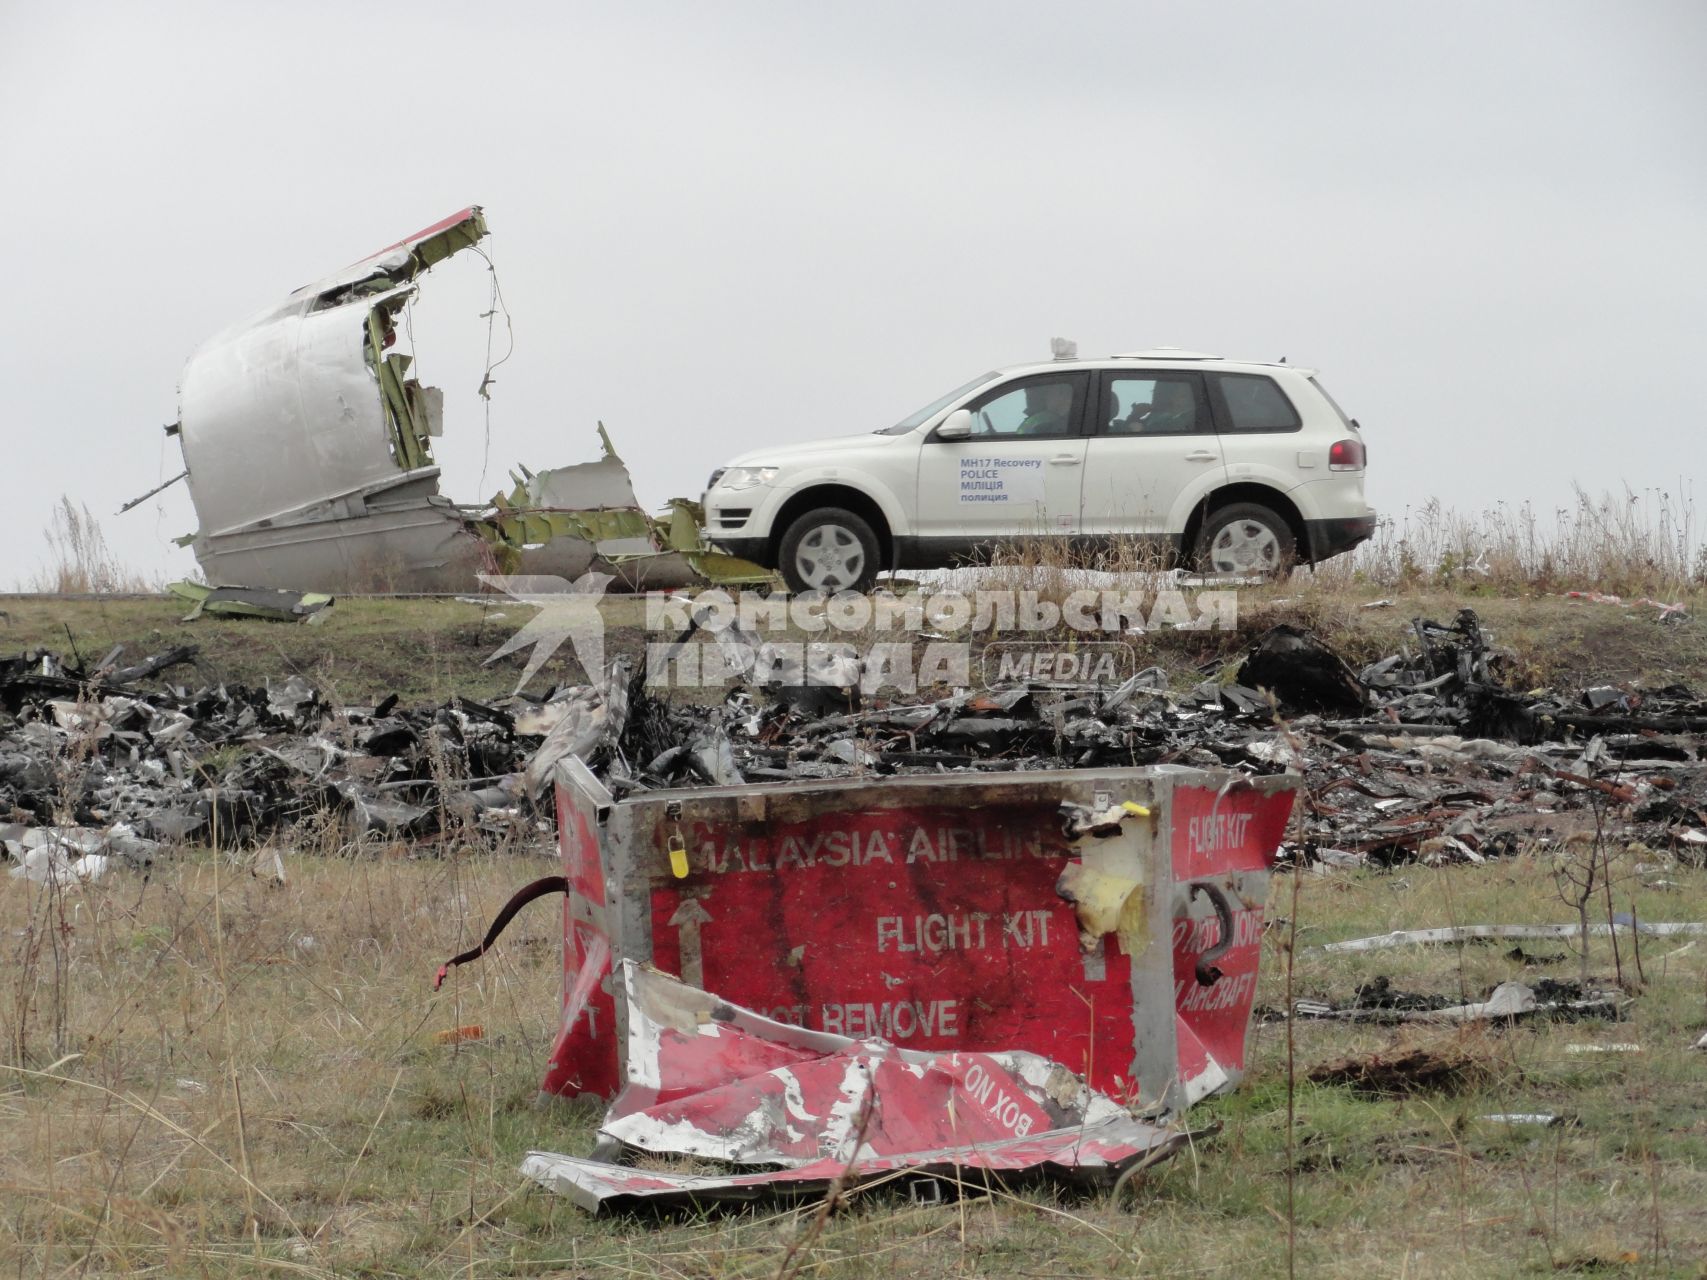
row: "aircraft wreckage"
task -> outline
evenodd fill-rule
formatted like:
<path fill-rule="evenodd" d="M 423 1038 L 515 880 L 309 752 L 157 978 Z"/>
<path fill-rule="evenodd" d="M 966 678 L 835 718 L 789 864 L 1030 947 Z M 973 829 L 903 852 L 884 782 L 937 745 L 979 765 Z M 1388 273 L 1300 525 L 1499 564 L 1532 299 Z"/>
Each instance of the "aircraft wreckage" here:
<path fill-rule="evenodd" d="M 677 498 L 656 518 L 639 505 L 629 473 L 600 425 L 603 456 L 594 462 L 513 474 L 514 487 L 481 506 L 465 506 L 442 494 L 432 444 L 444 431 L 444 393 L 411 377 L 412 356 L 398 349 L 397 317 L 430 267 L 477 244 L 488 233 L 481 207 L 471 206 L 287 297 L 285 302 L 214 336 L 189 357 L 180 382 L 180 421 L 166 430 L 179 438 L 199 529 L 187 538 L 209 583 L 303 591 L 451 592 L 472 589 L 481 573 L 555 575 L 573 579 L 592 569 L 613 576 L 612 589 L 667 588 L 708 581 L 730 584 L 766 582 L 769 572 L 705 544 L 697 504 Z"/>

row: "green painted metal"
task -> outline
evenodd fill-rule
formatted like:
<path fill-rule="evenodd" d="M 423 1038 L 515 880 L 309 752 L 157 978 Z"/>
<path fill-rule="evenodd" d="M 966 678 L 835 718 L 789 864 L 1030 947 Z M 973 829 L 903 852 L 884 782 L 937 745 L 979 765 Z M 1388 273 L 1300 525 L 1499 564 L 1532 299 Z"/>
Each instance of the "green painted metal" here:
<path fill-rule="evenodd" d="M 488 230 L 481 207 L 475 205 L 471 210 L 471 216 L 439 233 L 422 241 L 414 247 L 411 256 L 415 268 L 413 274 L 419 273 L 465 248 L 471 247 L 486 235 Z"/>
<path fill-rule="evenodd" d="M 432 464 L 425 422 L 420 419 L 407 388 L 407 370 L 413 358 L 403 354 L 383 355 L 385 324 L 385 305 L 370 308 L 367 320 L 367 359 L 377 378 L 389 427 L 394 455 L 401 470 L 412 470 Z"/>
<path fill-rule="evenodd" d="M 193 620 L 204 615 L 257 618 L 278 621 L 315 621 L 334 603 L 333 595 L 310 592 L 296 592 L 263 588 L 217 587 L 185 580 L 168 584 L 168 592 L 195 605 L 183 621 Z"/>

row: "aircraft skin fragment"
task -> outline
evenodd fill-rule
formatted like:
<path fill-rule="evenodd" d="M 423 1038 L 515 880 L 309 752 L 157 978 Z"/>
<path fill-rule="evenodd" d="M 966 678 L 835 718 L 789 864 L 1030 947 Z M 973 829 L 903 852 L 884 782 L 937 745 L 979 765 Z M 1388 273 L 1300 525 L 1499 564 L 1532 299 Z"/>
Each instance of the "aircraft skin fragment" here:
<path fill-rule="evenodd" d="M 1042 1170 L 1067 1180 L 1108 1184 L 1127 1169 L 1165 1159 L 1190 1141 L 1185 1129 L 1140 1119 L 1060 1064 L 1024 1050 L 911 1052 L 884 1041 L 805 1031 L 730 1003 L 651 968 L 624 960 L 618 973 L 627 1023 L 626 1082 L 600 1128 L 601 1144 L 649 1156 L 680 1155 L 734 1165 L 726 1174 L 683 1173 L 531 1151 L 522 1172 L 591 1212 L 750 1198 L 758 1193 L 817 1193 L 833 1180 L 856 1182 L 900 1170 L 963 1177 L 963 1171 L 1004 1172 Z"/>
<path fill-rule="evenodd" d="M 298 591 L 454 591 L 470 589 L 481 573 L 555 573 L 573 579 L 593 567 L 613 575 L 618 589 L 769 582 L 767 570 L 705 548 L 697 524 L 676 510 L 656 520 L 639 505 L 628 470 L 599 425 L 604 454 L 595 461 L 522 474 L 511 493 L 496 495 L 486 511 L 459 506 L 443 495 L 430 441 L 443 432 L 443 394 L 411 377 L 412 355 L 397 350 L 396 317 L 429 267 L 477 244 L 488 232 L 481 208 L 473 205 L 290 295 L 283 303 L 219 333 L 190 356 L 180 380 L 179 440 L 199 529 L 188 539 L 209 582 Z"/>

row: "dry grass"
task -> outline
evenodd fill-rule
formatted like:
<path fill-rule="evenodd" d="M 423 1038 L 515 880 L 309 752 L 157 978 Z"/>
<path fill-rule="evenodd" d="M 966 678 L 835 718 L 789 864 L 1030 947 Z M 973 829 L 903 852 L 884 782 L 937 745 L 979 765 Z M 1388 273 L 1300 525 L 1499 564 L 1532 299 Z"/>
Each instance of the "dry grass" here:
<path fill-rule="evenodd" d="M 1448 509 L 1436 499 L 1383 520 L 1374 537 L 1347 556 L 1328 562 L 1318 573 L 1328 579 L 1413 590 L 1435 587 L 1505 592 L 1579 590 L 1674 599 L 1707 588 L 1707 547 L 1695 522 L 1692 500 L 1659 490 L 1592 496 L 1578 487 L 1571 502 L 1547 514 L 1529 503 L 1497 505 L 1472 516 Z"/>
<path fill-rule="evenodd" d="M 515 1192 L 514 1163 L 498 1136 L 538 1138 L 531 1086 L 550 1040 L 559 969 L 555 917 L 543 911 L 526 921 L 497 964 L 430 993 L 434 965 L 466 942 L 529 866 L 512 858 L 410 862 L 390 852 L 352 860 L 288 857 L 285 886 L 239 872 L 208 853 L 189 853 L 145 883 L 134 877 L 59 889 L 2 881 L 9 961 L 1 994 L 9 1075 L 0 1181 L 13 1191 L 0 1243 L 22 1272 L 48 1274 L 88 1256 L 95 1275 L 156 1266 L 171 1275 L 245 1270 L 244 1255 L 291 1260 L 321 1274 L 328 1258 L 345 1267 L 410 1256 L 419 1237 L 447 1246 L 471 1203 Z M 448 1049 L 433 1045 L 434 1029 L 484 1024 L 485 1039 Z"/>
<path fill-rule="evenodd" d="M 1156 542 L 1135 538 L 1117 538 L 1094 554 L 1058 539 L 1027 535 L 996 546 L 987 565 L 971 566 L 945 572 L 943 587 L 970 593 L 980 590 L 1036 592 L 1038 598 L 1059 603 L 1074 591 L 1117 585 L 1151 589 L 1169 583 L 1171 556 L 1166 548 Z"/>
<path fill-rule="evenodd" d="M 37 572 L 24 589 L 41 593 L 64 594 L 109 594 L 160 591 L 162 583 L 126 566 L 108 543 L 98 521 L 85 504 L 74 503 L 68 496 L 62 496 L 44 536 L 49 552 L 49 563 Z"/>
<path fill-rule="evenodd" d="M 495 954 L 431 995 L 430 974 L 539 863 L 511 858 L 416 860 L 385 849 L 354 859 L 290 852 L 282 888 L 192 850 L 145 882 L 131 876 L 57 891 L 0 878 L 5 1079 L 0 1085 L 0 1272 L 23 1275 L 132 1274 L 231 1276 L 268 1271 L 306 1276 L 771 1275 L 813 1207 L 646 1221 L 595 1222 L 516 1175 L 529 1147 L 587 1152 L 596 1115 L 589 1108 L 534 1104 L 558 1000 L 559 917 L 547 908 L 524 914 Z M 1486 1066 L 1486 1079 L 1455 1092 L 1372 1099 L 1343 1088 L 1299 1086 L 1296 1143 L 1300 1274 L 1343 1276 L 1514 1276 L 1638 1257 L 1631 1274 L 1694 1276 L 1707 1252 L 1707 1120 L 1699 1085 L 1704 1057 L 1686 1048 L 1706 1024 L 1707 947 L 1672 943 L 1646 949 L 1647 987 L 1627 1025 L 1536 1025 L 1497 1035 L 1298 1024 L 1299 1070 L 1343 1054 L 1441 1044 Z M 863 1194 L 809 1248 L 803 1274 L 887 1277 L 897 1264 L 976 1275 L 1272 1275 L 1284 1266 L 1285 1073 L 1283 1029 L 1272 1023 L 1253 1032 L 1254 1075 L 1242 1092 L 1193 1113 L 1224 1128 L 1120 1202 L 1033 1187 L 958 1208 L 914 1206 L 891 1189 Z M 1301 945 L 1401 926 L 1569 919 L 1544 865 L 1518 861 L 1484 867 L 1306 880 L 1299 905 Z M 1533 972 L 1490 947 L 1352 956 L 1298 955 L 1298 995 L 1333 998 L 1378 972 L 1406 987 L 1452 993 Z M 1682 891 L 1630 890 L 1642 918 L 1707 918 L 1707 872 L 1669 872 Z M 1476 1120 L 1486 1113 L 1544 1110 L 1572 1117 L 1567 1128 L 1518 1131 Z M 1570 1043 L 1638 1041 L 1641 1054 L 1570 1054 Z M 1272 947 L 1258 1002 L 1279 1005 L 1282 963 Z M 436 1044 L 437 1030 L 481 1026 L 480 1040 Z M 1612 973 L 1603 941 L 1590 959 L 1597 977 Z M 1285 910 L 1290 888 L 1278 881 L 1271 909 Z M 1568 954 L 1548 973 L 1574 974 Z"/>
<path fill-rule="evenodd" d="M 1456 511 L 1436 499 L 1381 519 L 1374 537 L 1346 555 L 1328 561 L 1308 575 L 1323 584 L 1421 591 L 1444 589 L 1502 593 L 1577 590 L 1672 599 L 1707 589 L 1707 546 L 1695 521 L 1692 499 L 1658 490 L 1592 496 L 1578 487 L 1569 502 L 1545 513 L 1530 503 L 1500 503 L 1475 515 Z M 1075 589 L 1113 585 L 1139 587 L 1162 585 L 1171 559 L 1159 545 L 1136 538 L 1115 538 L 1112 545 L 1092 552 L 1048 538 L 1024 534 L 998 546 L 988 566 L 951 571 L 944 584 L 958 590 L 990 589 L 1033 590 L 1042 598 L 1058 600 Z"/>

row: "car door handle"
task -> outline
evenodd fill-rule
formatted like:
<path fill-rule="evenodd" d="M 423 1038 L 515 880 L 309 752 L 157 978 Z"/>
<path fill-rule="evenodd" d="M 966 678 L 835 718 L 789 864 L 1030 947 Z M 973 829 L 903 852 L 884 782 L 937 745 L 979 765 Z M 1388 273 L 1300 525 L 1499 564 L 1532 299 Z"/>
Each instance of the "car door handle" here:
<path fill-rule="evenodd" d="M 1049 460 L 1052 465 L 1073 466 L 1080 465 L 1083 456 L 1072 454 L 1061 454 L 1053 457 Z"/>
<path fill-rule="evenodd" d="M 1199 450 L 1185 455 L 1185 460 L 1197 462 L 1211 462 L 1219 460 L 1219 455 L 1213 452 L 1204 450 Z"/>

